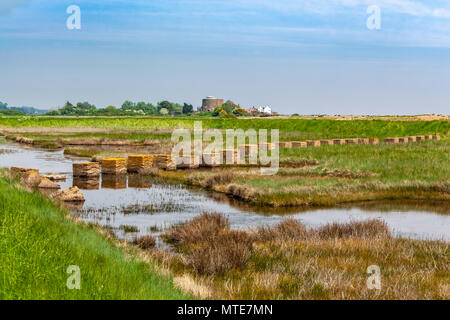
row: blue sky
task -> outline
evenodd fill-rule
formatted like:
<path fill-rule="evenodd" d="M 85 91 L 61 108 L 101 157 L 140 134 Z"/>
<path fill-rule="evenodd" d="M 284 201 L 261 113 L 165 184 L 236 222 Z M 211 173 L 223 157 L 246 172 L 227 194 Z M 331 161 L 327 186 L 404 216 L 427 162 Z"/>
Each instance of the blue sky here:
<path fill-rule="evenodd" d="M 65 101 L 88 101 L 102 107 L 109 105 L 119 106 L 125 100 L 156 102 L 163 99 L 200 105 L 203 96 L 212 95 L 230 99 L 244 106 L 268 104 L 281 113 L 322 114 L 409 114 L 435 113 L 450 114 L 450 0 L 304 0 L 228 0 L 224 1 L 176 0 L 157 1 L 129 0 L 99 1 L 1 0 L 0 8 L 0 100 L 13 105 L 28 105 L 43 108 L 53 108 L 63 105 Z M 66 7 L 74 4 L 81 8 L 81 30 L 67 30 L 66 25 Z M 371 5 L 378 5 L 381 11 L 381 30 L 370 30 L 366 27 L 367 9 Z"/>

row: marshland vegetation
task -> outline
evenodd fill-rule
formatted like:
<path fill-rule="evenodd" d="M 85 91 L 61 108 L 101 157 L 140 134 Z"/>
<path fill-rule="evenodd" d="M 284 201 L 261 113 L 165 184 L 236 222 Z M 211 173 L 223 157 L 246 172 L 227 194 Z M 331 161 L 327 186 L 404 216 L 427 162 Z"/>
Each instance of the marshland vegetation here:
<path fill-rule="evenodd" d="M 225 167 L 203 170 L 186 170 L 173 172 L 153 171 L 148 174 L 179 180 L 187 184 L 205 187 L 257 205 L 277 207 L 288 206 L 327 206 L 358 201 L 403 199 L 420 200 L 439 200 L 448 201 L 450 197 L 450 139 L 447 135 L 450 130 L 450 122 L 445 120 L 419 121 L 357 120 L 347 121 L 324 119 L 264 119 L 166 118 L 82 118 L 44 117 L 11 117 L 0 119 L 0 126 L 9 138 L 24 137 L 33 140 L 34 145 L 42 147 L 64 147 L 67 154 L 89 157 L 95 160 L 107 157 L 124 157 L 137 152 L 166 153 L 170 145 L 171 130 L 177 128 L 193 128 L 194 121 L 201 120 L 203 128 L 232 129 L 280 129 L 280 140 L 287 141 L 309 139 L 352 138 L 383 138 L 393 136 L 405 136 L 436 133 L 441 135 L 441 141 L 430 140 L 404 144 L 346 145 L 280 149 L 280 168 L 277 174 L 272 176 L 261 176 L 258 169 L 250 167 Z M 84 139 L 94 146 L 68 145 L 70 139 Z M 104 140 L 117 141 L 118 145 L 100 146 Z M 125 141 L 127 145 L 122 147 L 119 141 Z"/>
<path fill-rule="evenodd" d="M 163 263 L 176 275 L 190 274 L 197 286 L 206 287 L 210 298 L 231 299 L 450 299 L 450 294 L 450 253 L 448 243 L 436 241 L 425 241 L 393 238 L 385 223 L 378 220 L 325 225 L 317 229 L 308 229 L 298 221 L 288 219 L 272 227 L 265 227 L 247 231 L 231 230 L 227 219 L 219 214 L 205 213 L 184 224 L 173 228 L 165 233 L 164 238 L 176 248 L 176 254 L 153 252 L 154 257 Z M 370 265 L 377 265 L 381 271 L 381 290 L 372 290 L 366 285 L 369 275 L 366 271 Z"/>

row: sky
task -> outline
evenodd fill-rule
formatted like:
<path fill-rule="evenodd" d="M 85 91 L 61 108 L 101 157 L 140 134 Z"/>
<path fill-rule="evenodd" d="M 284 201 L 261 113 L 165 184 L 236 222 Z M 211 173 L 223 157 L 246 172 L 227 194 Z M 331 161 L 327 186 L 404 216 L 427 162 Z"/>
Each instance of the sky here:
<path fill-rule="evenodd" d="M 101 107 L 112 105 L 120 107 L 124 100 L 153 102 L 168 100 L 200 106 L 202 97 L 214 96 L 232 100 L 244 107 L 268 105 L 281 114 L 394 114 L 450 114 L 450 0 L 167 0 L 161 1 L 145 0 L 0 0 L 0 100 L 12 106 L 33 106 L 45 109 L 62 107 L 65 102 L 87 101 Z M 68 30 L 66 22 L 70 15 L 66 11 L 70 5 L 78 5 L 81 11 L 81 29 Z M 366 11 L 370 5 L 380 9 L 380 29 L 369 29 L 366 22 L 373 14 Z"/>

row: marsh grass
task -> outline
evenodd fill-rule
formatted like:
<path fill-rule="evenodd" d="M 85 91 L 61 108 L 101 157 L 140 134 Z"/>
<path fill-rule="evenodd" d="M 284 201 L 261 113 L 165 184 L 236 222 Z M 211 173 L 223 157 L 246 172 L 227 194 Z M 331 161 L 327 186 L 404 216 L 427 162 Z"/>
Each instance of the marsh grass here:
<path fill-rule="evenodd" d="M 205 243 L 201 243 L 190 248 L 187 258 L 187 265 L 191 266 L 197 274 L 210 275 L 223 275 L 231 270 L 244 268 L 251 256 L 252 252 L 253 236 L 243 231 L 229 230 L 221 230 L 212 240 Z"/>
<path fill-rule="evenodd" d="M 355 238 L 383 238 L 387 239 L 391 237 L 391 234 L 387 225 L 385 222 L 377 219 L 372 219 L 365 221 L 354 221 L 344 224 L 340 223 L 336 223 L 328 224 L 319 228 L 316 232 L 318 236 L 322 239 L 332 239 Z"/>
<path fill-rule="evenodd" d="M 258 242 L 300 240 L 323 239 L 366 238 L 390 238 L 390 233 L 386 224 L 378 220 L 371 220 L 363 222 L 352 222 L 345 224 L 333 224 L 324 226 L 317 230 L 309 230 L 297 220 L 287 219 L 272 227 L 263 227 L 256 230 L 247 232 L 234 230 L 230 230 L 228 219 L 217 213 L 203 213 L 203 214 L 186 223 L 172 228 L 163 235 L 164 239 L 175 246 L 175 248 L 186 255 L 185 260 L 186 265 L 192 267 L 196 273 L 206 275 L 222 275 L 231 270 L 244 268 L 253 251 L 253 243 Z"/>
<path fill-rule="evenodd" d="M 164 258 L 167 265 L 173 272 L 183 275 L 192 274 L 197 283 L 207 284 L 211 297 L 218 299 L 450 299 L 449 283 L 450 251 L 447 243 L 436 241 L 424 241 L 392 238 L 385 223 L 378 220 L 327 225 L 317 229 L 307 229 L 300 223 L 292 219 L 287 219 L 278 225 L 247 231 L 232 231 L 222 223 L 215 223 L 216 235 L 210 236 L 211 228 L 194 228 L 197 233 L 207 232 L 207 235 L 198 235 L 185 241 L 176 243 L 179 254 Z M 381 270 L 382 290 L 369 290 L 366 284 L 369 275 L 365 272 L 369 265 L 378 265 Z M 192 230 L 192 225 L 186 224 L 176 227 L 178 233 L 182 229 Z M 210 223 L 210 219 L 203 215 L 196 220 L 196 224 L 204 220 Z"/>
<path fill-rule="evenodd" d="M 204 179 L 201 184 L 205 188 L 212 188 L 217 185 L 221 185 L 228 184 L 232 182 L 235 175 L 228 171 L 221 173 L 210 176 Z"/>
<path fill-rule="evenodd" d="M 311 231 L 307 230 L 305 226 L 296 220 L 292 219 L 285 219 L 285 220 L 273 227 L 262 227 L 257 230 L 256 234 L 259 241 L 264 241 L 287 240 L 302 240 L 306 239 L 311 236 Z"/>

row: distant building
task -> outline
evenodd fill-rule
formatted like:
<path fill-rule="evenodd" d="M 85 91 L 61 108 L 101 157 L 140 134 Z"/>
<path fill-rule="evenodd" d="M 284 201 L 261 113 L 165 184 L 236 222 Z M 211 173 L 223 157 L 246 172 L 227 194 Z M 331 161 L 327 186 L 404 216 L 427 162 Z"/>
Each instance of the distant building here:
<path fill-rule="evenodd" d="M 257 107 L 252 107 L 244 110 L 249 114 L 254 115 L 270 115 L 273 113 L 271 107 L 269 106 L 261 106 Z"/>
<path fill-rule="evenodd" d="M 207 96 L 206 98 L 202 100 L 202 111 L 208 112 L 215 111 L 213 110 L 217 107 L 221 107 L 224 103 L 224 99 L 218 98 L 216 98 L 212 96 Z"/>
<path fill-rule="evenodd" d="M 258 108 L 252 107 L 250 108 L 243 109 L 247 112 L 246 113 L 253 115 L 257 115 L 259 113 L 257 109 Z"/>
<path fill-rule="evenodd" d="M 259 113 L 266 114 L 272 114 L 272 110 L 270 106 L 266 105 L 268 106 L 259 106 L 257 109 Z"/>

